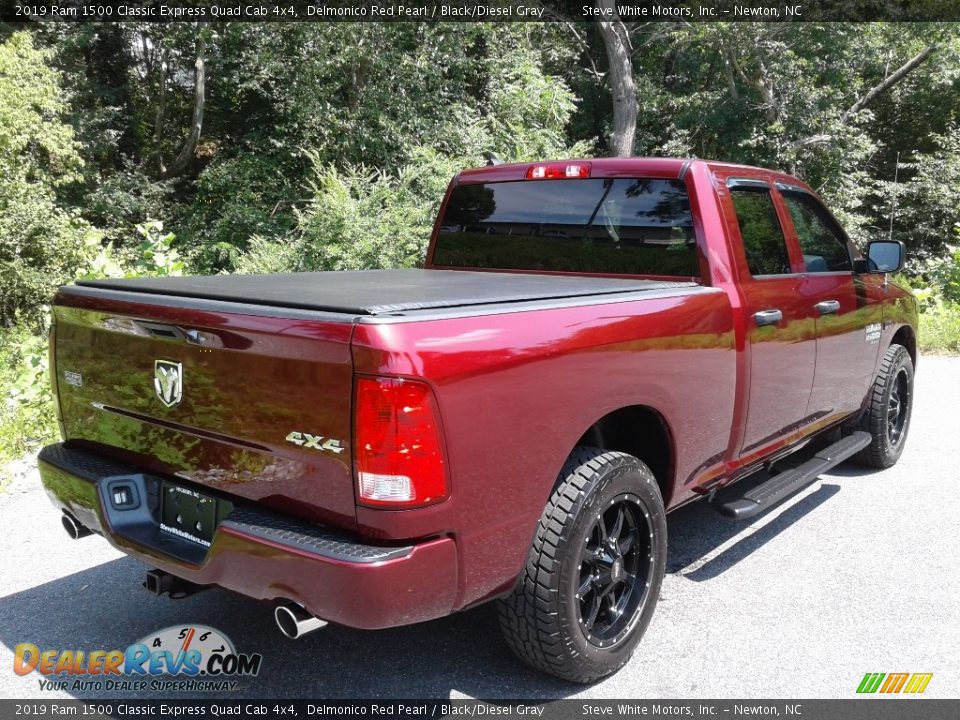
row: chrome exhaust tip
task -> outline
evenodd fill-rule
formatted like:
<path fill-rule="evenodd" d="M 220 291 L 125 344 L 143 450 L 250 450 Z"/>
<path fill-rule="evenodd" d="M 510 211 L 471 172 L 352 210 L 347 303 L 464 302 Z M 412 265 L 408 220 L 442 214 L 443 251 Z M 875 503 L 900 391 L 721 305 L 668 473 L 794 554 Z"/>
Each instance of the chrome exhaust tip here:
<path fill-rule="evenodd" d="M 62 525 L 69 536 L 75 540 L 91 535 L 94 532 L 81 524 L 72 516 L 64 511 L 61 519 Z"/>
<path fill-rule="evenodd" d="M 275 606 L 274 615 L 277 626 L 284 635 L 292 639 L 296 639 L 325 626 L 327 622 L 310 614 L 300 605 L 290 602 L 286 602 Z"/>

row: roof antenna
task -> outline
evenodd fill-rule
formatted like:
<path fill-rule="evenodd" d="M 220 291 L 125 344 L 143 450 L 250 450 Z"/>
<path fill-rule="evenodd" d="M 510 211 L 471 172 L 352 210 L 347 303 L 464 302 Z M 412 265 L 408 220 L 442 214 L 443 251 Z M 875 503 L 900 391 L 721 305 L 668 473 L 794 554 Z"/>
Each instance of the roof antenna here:
<path fill-rule="evenodd" d="M 896 155 L 896 160 L 894 178 L 894 183 L 891 202 L 891 210 L 890 214 L 888 238 L 889 240 L 893 240 L 893 230 L 894 220 L 897 204 L 898 178 L 899 161 L 900 153 L 899 150 Z"/>
<path fill-rule="evenodd" d="M 484 156 L 486 159 L 486 166 L 493 166 L 500 165 L 504 164 L 504 161 L 497 158 L 495 154 L 491 152 L 485 152 Z"/>

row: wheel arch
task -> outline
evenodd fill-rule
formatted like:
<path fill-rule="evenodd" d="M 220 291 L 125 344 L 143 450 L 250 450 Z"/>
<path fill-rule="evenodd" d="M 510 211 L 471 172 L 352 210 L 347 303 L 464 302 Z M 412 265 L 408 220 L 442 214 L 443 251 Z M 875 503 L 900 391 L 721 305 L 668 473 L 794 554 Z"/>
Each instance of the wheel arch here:
<path fill-rule="evenodd" d="M 891 344 L 898 344 L 904 346 L 911 358 L 913 365 L 916 366 L 917 360 L 917 349 L 916 334 L 913 328 L 909 325 L 901 325 L 894 334 L 891 340 Z"/>
<path fill-rule="evenodd" d="M 651 406 L 639 404 L 622 407 L 608 413 L 593 423 L 580 437 L 574 447 L 581 446 L 597 447 L 603 450 L 624 452 L 638 458 L 648 466 L 656 478 L 665 507 L 669 507 L 673 492 L 676 460 L 674 437 L 669 424 L 664 415 Z"/>

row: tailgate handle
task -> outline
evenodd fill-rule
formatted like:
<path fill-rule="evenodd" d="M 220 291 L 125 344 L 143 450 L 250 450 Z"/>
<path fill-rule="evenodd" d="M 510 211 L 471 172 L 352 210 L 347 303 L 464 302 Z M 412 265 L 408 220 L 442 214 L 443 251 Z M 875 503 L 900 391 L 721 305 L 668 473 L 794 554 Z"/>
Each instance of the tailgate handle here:
<path fill-rule="evenodd" d="M 756 312 L 753 316 L 757 326 L 775 325 L 782 321 L 783 315 L 781 309 L 769 309 Z"/>
<path fill-rule="evenodd" d="M 840 303 L 836 300 L 828 300 L 817 303 L 814 307 L 821 316 L 831 314 L 836 314 L 840 309 Z"/>
<path fill-rule="evenodd" d="M 178 326 L 156 323 L 138 321 L 138 325 L 150 335 L 153 337 L 199 345 L 203 345 L 208 344 L 210 337 L 208 334 L 195 329 L 184 330 Z"/>
<path fill-rule="evenodd" d="M 151 336 L 164 339 L 182 341 L 186 339 L 182 330 L 178 327 L 171 325 L 156 323 L 137 321 L 138 325 Z"/>

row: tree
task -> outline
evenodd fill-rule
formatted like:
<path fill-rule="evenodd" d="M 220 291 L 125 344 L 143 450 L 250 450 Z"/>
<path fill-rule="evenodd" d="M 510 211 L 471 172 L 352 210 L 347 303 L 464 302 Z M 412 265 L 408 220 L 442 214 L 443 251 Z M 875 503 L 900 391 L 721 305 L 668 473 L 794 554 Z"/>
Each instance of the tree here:
<path fill-rule="evenodd" d="M 608 65 L 608 77 L 613 104 L 613 127 L 609 143 L 610 153 L 616 156 L 631 156 L 634 151 L 638 106 L 631 50 L 630 36 L 618 13 L 615 0 L 598 0 L 597 5 L 610 19 L 598 22 L 598 26 L 606 52 Z"/>
<path fill-rule="evenodd" d="M 193 160 L 196 148 L 201 135 L 206 97 L 206 65 L 205 54 L 207 45 L 205 35 L 202 29 L 205 23 L 201 23 L 197 31 L 194 67 L 194 81 L 192 118 L 187 136 L 178 154 L 168 167 L 163 158 L 163 139 L 168 119 L 166 113 L 167 107 L 166 103 L 169 66 L 169 49 L 162 49 L 159 63 L 158 82 L 159 87 L 155 127 L 156 156 L 160 178 L 167 179 L 179 176 L 185 172 Z"/>
<path fill-rule="evenodd" d="M 322 223 L 323 205 L 334 193 L 317 194 L 315 165 L 335 174 L 360 199 L 369 177 L 397 178 L 403 168 L 417 187 L 396 195 L 420 207 L 444 172 L 484 162 L 484 151 L 512 161 L 588 154 L 699 156 L 795 171 L 823 194 L 855 237 L 862 239 L 887 222 L 889 181 L 899 152 L 903 163 L 934 156 L 951 164 L 956 144 L 941 145 L 935 138 L 953 137 L 960 120 L 960 43 L 956 24 L 736 23 L 635 22 L 617 15 L 612 0 L 593 0 L 609 14 L 601 23 L 575 23 L 551 6 L 551 23 L 230 23 L 35 24 L 28 31 L 62 75 L 60 120 L 74 127 L 76 149 L 86 162 L 82 184 L 51 183 L 53 203 L 96 225 L 121 253 L 133 252 L 136 225 L 156 218 L 177 233 L 176 245 L 197 271 L 231 270 L 241 264 L 253 236 L 275 244 L 309 235 L 319 258 L 326 243 L 337 244 L 336 233 Z M 903 192 L 902 217 L 938 218 L 919 242 L 932 245 L 953 212 L 949 193 Z M 395 241 L 406 259 L 421 253 L 424 224 L 417 218 L 401 230 L 386 223 L 375 231 L 388 259 Z M 922 168 L 902 167 L 901 185 L 921 176 Z M 391 185 L 370 180 L 372 198 Z M 413 173 L 419 163 L 429 164 L 429 174 Z"/>
<path fill-rule="evenodd" d="M 56 286 L 71 277 L 84 257 L 84 239 L 91 230 L 84 222 L 61 207 L 57 197 L 57 189 L 79 178 L 77 173 L 82 163 L 72 129 L 61 118 L 66 108 L 58 74 L 49 66 L 51 53 L 35 48 L 29 33 L 16 32 L 0 46 L 0 325 L 9 325 L 22 314 L 24 320 L 39 321 L 39 307 L 48 300 Z"/>
<path fill-rule="evenodd" d="M 870 105 L 881 95 L 889 90 L 931 57 L 937 48 L 937 43 L 928 45 L 898 68 L 890 73 L 856 100 L 841 116 L 839 124 L 844 126 Z M 794 151 L 813 145 L 830 143 L 834 138 L 833 134 L 819 133 L 792 142 L 790 148 Z"/>

